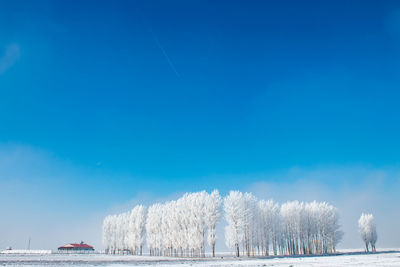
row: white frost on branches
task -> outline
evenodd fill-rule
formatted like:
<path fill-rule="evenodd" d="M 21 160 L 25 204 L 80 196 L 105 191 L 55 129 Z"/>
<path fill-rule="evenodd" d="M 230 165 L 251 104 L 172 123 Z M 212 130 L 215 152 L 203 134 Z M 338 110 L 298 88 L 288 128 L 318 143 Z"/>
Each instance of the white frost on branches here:
<path fill-rule="evenodd" d="M 274 255 L 280 254 L 287 255 L 333 253 L 342 236 L 340 229 L 338 212 L 334 207 L 324 202 L 320 203 L 315 202 L 307 203 L 295 201 L 285 203 L 280 207 L 272 201 L 267 201 L 263 200 L 259 201 L 250 193 L 242 193 L 238 191 L 231 191 L 229 195 L 224 199 L 224 207 L 226 220 L 228 224 L 225 229 L 226 245 L 235 251 L 236 256 L 240 256 L 240 246 L 244 255 L 269 255 L 271 247 Z"/>
<path fill-rule="evenodd" d="M 376 251 L 375 244 L 377 240 L 378 236 L 377 237 L 376 226 L 374 220 L 374 218 L 372 214 L 365 214 L 363 212 L 358 222 L 359 230 L 361 237 L 365 243 L 366 251 L 369 252 L 369 246 L 371 247 L 371 251 L 375 252 Z"/>
<path fill-rule="evenodd" d="M 206 198 L 205 209 L 205 218 L 208 230 L 208 235 L 207 237 L 208 243 L 212 250 L 212 256 L 215 257 L 215 247 L 217 239 L 216 231 L 216 227 L 219 220 L 220 220 L 221 214 L 221 210 L 222 200 L 218 190 L 214 190 L 208 198 Z"/>
<path fill-rule="evenodd" d="M 145 207 L 140 205 L 136 206 L 132 211 L 116 215 L 107 216 L 104 220 L 103 225 L 103 243 L 106 249 L 106 253 L 115 254 L 128 253 L 138 255 L 142 255 L 142 249 L 146 239 L 149 250 L 151 255 L 182 256 L 205 256 L 206 240 L 212 249 L 213 255 L 215 255 L 215 245 L 217 240 L 216 227 L 221 215 L 221 206 L 222 202 L 221 197 L 218 191 L 214 190 L 210 195 L 205 191 L 194 193 L 188 193 L 177 200 L 164 203 L 157 203 L 149 207 L 147 212 Z"/>
<path fill-rule="evenodd" d="M 151 255 L 184 256 L 205 256 L 206 237 L 214 253 L 216 240 L 216 226 L 220 217 L 221 198 L 218 191 L 216 190 L 209 194 L 204 191 L 193 193 L 187 193 L 178 200 L 167 202 L 163 204 L 154 204 L 149 209 L 146 227 L 147 231 L 147 244 Z"/>
<path fill-rule="evenodd" d="M 106 252 L 111 254 L 129 252 L 132 254 L 142 255 L 142 248 L 144 243 L 145 233 L 146 207 L 138 204 L 132 211 L 116 215 L 107 216 L 104 220 L 103 225 L 103 245 L 105 246 Z"/>
<path fill-rule="evenodd" d="M 224 216 L 227 223 L 225 230 L 225 244 L 233 250 L 236 256 L 271 255 L 325 254 L 333 253 L 342 236 L 337 209 L 324 202 L 314 202 L 308 203 L 296 201 L 288 202 L 280 205 L 271 200 L 258 200 L 253 194 L 236 191 L 231 191 L 223 200 L 216 189 L 211 194 L 204 191 L 193 193 L 187 193 L 177 200 L 154 204 L 147 209 L 139 204 L 129 212 L 108 216 L 104 219 L 103 228 L 103 243 L 108 254 L 124 253 L 141 255 L 145 242 L 151 255 L 204 257 L 207 242 L 214 258 L 217 239 L 216 227 L 221 217 L 221 206 L 223 205 Z M 360 224 L 367 239 L 373 250 L 375 249 L 376 234 L 375 225 L 368 227 L 363 225 L 371 225 L 360 219 Z"/>

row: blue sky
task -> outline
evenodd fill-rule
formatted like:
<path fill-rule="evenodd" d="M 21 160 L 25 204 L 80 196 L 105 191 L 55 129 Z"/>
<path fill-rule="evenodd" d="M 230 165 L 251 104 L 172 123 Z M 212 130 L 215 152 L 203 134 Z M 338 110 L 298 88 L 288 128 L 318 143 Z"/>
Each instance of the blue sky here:
<path fill-rule="evenodd" d="M 389 223 L 386 217 L 399 211 L 390 204 L 398 200 L 399 181 L 400 135 L 400 3 L 395 1 L 116 1 L 1 1 L 0 6 L 0 168 L 1 201 L 14 204 L 4 211 L 0 224 L 0 246 L 24 247 L 28 236 L 33 236 L 37 247 L 53 248 L 62 243 L 83 239 L 100 246 L 99 220 L 109 212 L 128 209 L 132 204 L 173 198 L 185 191 L 220 189 L 223 194 L 233 189 L 257 191 L 258 196 L 276 198 L 283 201 L 292 199 L 291 191 L 299 199 L 327 199 L 340 207 L 342 200 L 361 199 L 352 209 L 343 204 L 343 214 L 360 213 L 365 210 L 381 214 L 382 224 Z M 60 233 L 56 228 L 72 218 L 90 226 Z M 389 235 L 390 225 L 384 225 L 388 234 L 381 239 L 381 246 L 399 246 Z M 346 233 L 344 246 L 358 246 L 357 234 Z M 351 232 L 353 222 L 345 217 L 342 225 Z M 303 185 L 316 189 L 311 194 Z M 376 201 L 365 194 L 378 196 Z M 93 229 L 89 236 L 87 228 Z"/>

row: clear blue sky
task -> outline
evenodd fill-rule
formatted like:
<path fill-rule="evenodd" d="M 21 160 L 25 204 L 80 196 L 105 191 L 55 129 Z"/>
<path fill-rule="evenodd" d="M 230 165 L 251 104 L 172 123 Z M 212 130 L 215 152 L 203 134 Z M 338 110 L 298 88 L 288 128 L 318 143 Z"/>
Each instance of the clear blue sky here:
<path fill-rule="evenodd" d="M 12 225 L 28 209 L 33 213 L 29 217 L 56 216 L 54 222 L 73 217 L 77 218 L 92 211 L 100 213 L 114 205 L 128 202 L 144 193 L 164 199 L 179 192 L 218 188 L 224 193 L 231 189 L 245 189 L 248 184 L 262 182 L 278 184 L 294 182 L 309 177 L 301 171 L 299 175 L 290 176 L 293 168 L 311 172 L 322 169 L 333 177 L 332 170 L 367 169 L 374 173 L 384 172 L 390 183 L 399 181 L 397 172 L 400 154 L 400 2 L 396 1 L 362 1 L 26 1 L 0 1 L 0 179 L 3 184 L 3 201 L 12 201 L 19 212 L 7 211 L 5 225 Z M 365 182 L 367 174 L 325 178 L 311 179 L 341 193 L 344 183 L 351 187 Z M 7 239 L 1 245 L 15 242 Z"/>

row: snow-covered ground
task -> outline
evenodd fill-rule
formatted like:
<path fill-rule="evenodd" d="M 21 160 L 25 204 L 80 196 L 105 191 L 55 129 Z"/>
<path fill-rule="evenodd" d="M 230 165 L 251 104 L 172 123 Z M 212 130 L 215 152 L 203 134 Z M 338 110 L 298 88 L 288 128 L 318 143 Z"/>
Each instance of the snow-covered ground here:
<path fill-rule="evenodd" d="M 6 250 L 0 251 L 0 254 L 20 254 L 18 255 L 25 254 L 50 254 L 53 252 L 50 250 L 13 250 L 9 249 L 11 250 Z"/>
<path fill-rule="evenodd" d="M 132 266 L 164 266 L 168 267 L 179 266 L 272 266 L 355 266 L 359 267 L 364 266 L 400 266 L 400 249 L 394 250 L 382 250 L 372 254 L 367 254 L 356 251 L 342 251 L 337 255 L 321 256 L 289 257 L 246 258 L 234 258 L 228 255 L 211 258 L 196 259 L 186 258 L 159 257 L 141 256 L 124 256 L 97 254 L 87 255 L 83 254 L 79 255 L 52 254 L 48 255 L 16 255 L 4 254 L 0 255 L 0 265 L 11 266 L 44 266 L 48 267 L 53 266 L 72 266 L 76 267 L 80 266 L 84 267 L 95 266 L 125 267 Z"/>

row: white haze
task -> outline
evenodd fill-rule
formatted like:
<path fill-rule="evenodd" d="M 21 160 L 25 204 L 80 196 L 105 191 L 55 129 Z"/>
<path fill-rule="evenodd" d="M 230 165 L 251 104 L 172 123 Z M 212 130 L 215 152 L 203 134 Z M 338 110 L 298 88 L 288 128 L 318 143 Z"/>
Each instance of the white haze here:
<path fill-rule="evenodd" d="M 101 241 L 102 222 L 106 215 L 131 210 L 135 204 L 151 205 L 156 202 L 176 199 L 185 192 L 166 192 L 160 196 L 150 190 L 139 192 L 132 190 L 132 196 L 119 199 L 107 197 L 107 193 L 96 188 L 94 181 L 112 180 L 113 175 L 98 174 L 93 170 L 74 165 L 70 162 L 56 157 L 50 153 L 32 147 L 13 145 L 2 145 L 0 149 L 0 200 L 3 204 L 0 220 L 0 248 L 10 247 L 23 249 L 27 248 L 28 238 L 31 237 L 31 248 L 40 249 L 54 249 L 63 243 L 84 240 L 99 249 L 103 249 Z M 326 201 L 338 208 L 344 236 L 338 248 L 362 248 L 363 243 L 358 232 L 357 222 L 362 212 L 372 213 L 375 218 L 378 235 L 377 248 L 392 247 L 399 247 L 399 235 L 400 211 L 398 205 L 400 201 L 400 168 L 396 166 L 385 166 L 375 167 L 360 165 L 297 167 L 280 171 L 247 175 L 240 177 L 242 181 L 250 180 L 255 181 L 245 186 L 238 186 L 229 182 L 229 176 L 223 175 L 215 177 L 226 179 L 227 183 L 223 188 L 218 188 L 224 197 L 230 189 L 245 192 L 252 192 L 258 199 L 271 199 L 280 203 L 292 200 L 307 201 Z M 223 219 L 217 226 L 217 251 L 227 251 L 223 240 L 225 223 Z M 77 177 L 83 180 L 79 187 L 68 183 L 69 177 Z M 71 197 L 90 200 L 82 205 L 67 200 Z M 193 191 L 189 184 L 186 191 Z M 110 186 L 110 192 L 117 189 Z M 95 188 L 90 189 L 93 182 Z"/>

